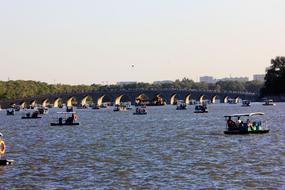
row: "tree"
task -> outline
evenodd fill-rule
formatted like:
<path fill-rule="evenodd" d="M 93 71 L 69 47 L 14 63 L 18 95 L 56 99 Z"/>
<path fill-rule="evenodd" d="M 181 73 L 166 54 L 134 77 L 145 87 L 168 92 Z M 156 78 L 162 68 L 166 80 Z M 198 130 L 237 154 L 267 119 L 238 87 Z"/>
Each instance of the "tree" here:
<path fill-rule="evenodd" d="M 285 57 L 276 57 L 276 58 L 271 60 L 271 65 L 267 70 L 267 72 L 265 78 L 265 82 L 264 86 L 261 91 L 261 95 L 263 96 L 270 95 L 280 96 L 285 94 L 285 86 L 284 88 L 285 80 Z"/>

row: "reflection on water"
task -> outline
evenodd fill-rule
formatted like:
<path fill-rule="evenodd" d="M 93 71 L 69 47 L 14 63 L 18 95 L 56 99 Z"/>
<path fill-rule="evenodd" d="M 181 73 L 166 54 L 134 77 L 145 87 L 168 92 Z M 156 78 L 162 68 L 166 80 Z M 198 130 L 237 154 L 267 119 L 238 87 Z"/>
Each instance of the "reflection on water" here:
<path fill-rule="evenodd" d="M 19 113 L 15 116 L 6 116 L 4 111 L 0 112 L 1 125 L 0 130 L 5 136 L 7 147 L 7 158 L 17 160 L 13 166 L 0 168 L 0 189 L 92 189 L 96 188 L 117 189 L 157 189 L 193 189 L 214 188 L 237 189 L 262 188 L 285 189 L 285 148 L 285 141 L 284 116 L 285 104 L 279 104 L 274 107 L 265 107 L 260 104 L 254 104 L 249 108 L 238 105 L 228 105 L 219 104 L 209 105 L 209 114 L 193 114 L 193 106 L 185 111 L 176 111 L 174 106 L 156 107 L 148 108 L 149 114 L 144 116 L 135 116 L 130 112 L 115 112 L 111 110 L 78 110 L 81 126 L 50 127 L 49 123 L 55 115 L 56 110 L 50 110 L 50 114 L 41 120 L 20 120 L 21 114 Z M 246 135 L 228 136 L 223 134 L 225 123 L 223 116 L 225 114 L 250 112 L 253 111 L 264 111 L 272 132 L 262 135 Z"/>

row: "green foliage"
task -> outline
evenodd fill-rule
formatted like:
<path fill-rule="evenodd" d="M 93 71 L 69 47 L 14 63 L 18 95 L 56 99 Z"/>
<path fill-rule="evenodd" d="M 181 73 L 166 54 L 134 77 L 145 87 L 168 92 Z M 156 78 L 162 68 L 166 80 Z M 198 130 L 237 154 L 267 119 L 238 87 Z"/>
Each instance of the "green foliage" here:
<path fill-rule="evenodd" d="M 277 95 L 277 96 L 285 94 L 285 86 L 284 88 L 285 80 L 285 57 L 276 57 L 276 58 L 271 60 L 271 65 L 267 70 L 267 72 L 265 78 L 265 82 L 264 86 L 261 91 L 261 95 L 263 96 L 270 95 Z"/>

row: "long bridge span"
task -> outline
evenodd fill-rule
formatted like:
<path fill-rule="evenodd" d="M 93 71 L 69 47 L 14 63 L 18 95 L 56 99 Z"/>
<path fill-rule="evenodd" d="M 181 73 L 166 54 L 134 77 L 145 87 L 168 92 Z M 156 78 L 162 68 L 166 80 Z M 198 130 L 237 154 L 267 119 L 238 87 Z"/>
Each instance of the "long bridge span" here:
<path fill-rule="evenodd" d="M 91 91 L 71 92 L 65 93 L 49 94 L 37 96 L 14 99 L 0 100 L 0 106 L 3 108 L 7 108 L 13 105 L 20 105 L 21 107 L 25 107 L 39 105 L 45 106 L 52 105 L 53 107 L 57 107 L 61 104 L 66 104 L 67 106 L 80 105 L 86 105 L 92 103 L 96 104 L 100 106 L 105 102 L 111 102 L 115 104 L 119 104 L 122 102 L 130 102 L 134 104 L 140 101 L 146 101 L 154 103 L 159 100 L 163 100 L 167 104 L 174 104 L 177 100 L 181 100 L 188 104 L 191 101 L 196 101 L 201 102 L 205 100 L 211 101 L 213 103 L 219 102 L 223 103 L 227 103 L 231 99 L 235 101 L 242 99 L 244 99 L 252 101 L 256 101 L 258 97 L 255 93 L 244 92 L 226 91 L 199 90 L 193 89 L 177 89 L 173 88 L 169 89 L 157 89 L 153 88 L 151 89 L 110 89 Z"/>

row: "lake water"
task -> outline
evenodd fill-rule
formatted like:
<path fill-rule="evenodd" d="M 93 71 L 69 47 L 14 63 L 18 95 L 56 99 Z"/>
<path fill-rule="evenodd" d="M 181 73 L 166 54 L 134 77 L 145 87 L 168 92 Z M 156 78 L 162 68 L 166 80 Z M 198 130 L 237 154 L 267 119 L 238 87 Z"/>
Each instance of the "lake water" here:
<path fill-rule="evenodd" d="M 125 112 L 114 112 L 110 109 L 92 110 L 77 110 L 81 125 L 77 126 L 52 127 L 48 125 L 55 115 L 56 109 L 51 109 L 49 115 L 44 116 L 42 120 L 20 120 L 21 113 L 17 112 L 15 116 L 7 116 L 5 111 L 0 111 L 0 130 L 4 135 L 7 148 L 6 158 L 15 160 L 14 165 L 0 168 L 0 189 L 155 189 L 256 189 L 260 188 L 269 189 L 285 189 L 285 104 L 280 103 L 275 106 L 263 107 L 260 103 L 256 103 L 246 109 L 240 105 L 231 105 L 223 104 L 209 105 L 209 114 L 193 114 L 194 106 L 188 106 L 188 110 L 182 111 L 176 111 L 176 106 L 148 107 L 148 115 L 132 115 L 133 111 Z M 265 117 L 271 130 L 269 134 L 255 135 L 238 135 L 234 136 L 224 135 L 225 123 L 223 116 L 227 114 L 250 112 L 262 111 L 266 113 Z"/>

